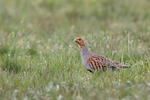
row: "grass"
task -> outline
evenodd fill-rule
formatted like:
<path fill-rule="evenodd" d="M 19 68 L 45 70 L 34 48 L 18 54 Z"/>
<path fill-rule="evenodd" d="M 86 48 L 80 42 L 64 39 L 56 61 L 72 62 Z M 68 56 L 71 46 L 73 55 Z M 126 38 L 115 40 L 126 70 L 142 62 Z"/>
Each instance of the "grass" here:
<path fill-rule="evenodd" d="M 150 37 L 150 11 L 149 0 L 126 0 L 122 1 L 116 0 L 93 0 L 89 1 L 83 0 L 29 0 L 0 0 L 0 99 L 3 100 L 23 100 L 96 100 L 149 100 L 150 98 Z M 75 37 L 80 37 L 84 38 L 86 44 L 89 49 L 98 54 L 104 55 L 112 59 L 132 66 L 130 69 L 113 72 L 95 72 L 94 74 L 90 73 L 84 69 L 81 62 L 79 49 L 73 41 Z"/>

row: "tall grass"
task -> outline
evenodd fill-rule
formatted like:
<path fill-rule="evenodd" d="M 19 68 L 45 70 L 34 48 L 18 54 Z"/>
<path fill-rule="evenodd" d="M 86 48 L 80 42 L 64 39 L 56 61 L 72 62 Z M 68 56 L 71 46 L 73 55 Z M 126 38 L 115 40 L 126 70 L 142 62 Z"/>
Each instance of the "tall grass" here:
<path fill-rule="evenodd" d="M 150 35 L 150 11 L 149 0 L 126 0 L 122 1 L 116 0 L 72 0 L 14 0 L 0 0 L 0 99 L 5 100 L 14 99 L 54 100 L 91 100 L 95 99 L 110 100 L 114 99 L 117 100 L 121 99 L 128 100 L 146 100 L 150 99 L 150 76 Z M 123 64 L 127 64 L 133 66 L 129 69 L 113 72 L 100 72 L 90 73 L 83 68 L 80 57 L 80 50 L 72 40 L 76 37 L 83 37 L 88 48 L 92 51 L 110 58 Z"/>

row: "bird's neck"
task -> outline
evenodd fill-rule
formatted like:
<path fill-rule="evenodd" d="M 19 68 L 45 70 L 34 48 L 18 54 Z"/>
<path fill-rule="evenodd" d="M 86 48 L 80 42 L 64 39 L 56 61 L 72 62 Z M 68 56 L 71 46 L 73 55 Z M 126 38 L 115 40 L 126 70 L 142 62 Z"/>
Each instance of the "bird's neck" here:
<path fill-rule="evenodd" d="M 86 45 L 82 46 L 82 48 L 80 48 L 81 53 L 85 54 L 90 53 L 90 52 L 86 46 L 84 46 Z"/>

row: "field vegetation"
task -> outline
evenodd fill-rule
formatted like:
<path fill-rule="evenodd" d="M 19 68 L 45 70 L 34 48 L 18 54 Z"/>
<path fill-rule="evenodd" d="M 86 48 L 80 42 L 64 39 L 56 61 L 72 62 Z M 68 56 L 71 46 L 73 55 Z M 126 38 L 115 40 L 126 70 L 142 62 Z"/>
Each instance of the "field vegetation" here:
<path fill-rule="evenodd" d="M 0 100 L 150 100 L 150 0 L 0 0 Z M 72 40 L 77 37 L 82 37 L 85 41 L 86 44 L 89 49 L 98 54 L 104 55 L 116 61 L 133 66 L 129 69 L 113 72 L 96 72 L 92 74 L 83 68 L 80 57 L 80 51 L 76 44 Z"/>

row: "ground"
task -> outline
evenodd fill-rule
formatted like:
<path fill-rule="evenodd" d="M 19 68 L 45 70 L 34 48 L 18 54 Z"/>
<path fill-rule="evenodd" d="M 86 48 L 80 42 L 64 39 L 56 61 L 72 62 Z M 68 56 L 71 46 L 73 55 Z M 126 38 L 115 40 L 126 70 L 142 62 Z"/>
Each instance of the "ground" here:
<path fill-rule="evenodd" d="M 150 0 L 71 0 L 0 0 L 0 99 L 3 100 L 73 100 L 138 100 L 146 100 L 150 99 L 150 9 Z M 114 72 L 106 71 L 108 72 L 99 72 L 91 73 L 84 69 L 81 62 L 80 55 L 80 51 L 76 44 L 72 41 L 77 37 L 83 37 L 88 48 L 95 53 L 103 55 L 113 60 L 121 62 L 123 64 L 131 65 L 131 68 Z"/>

